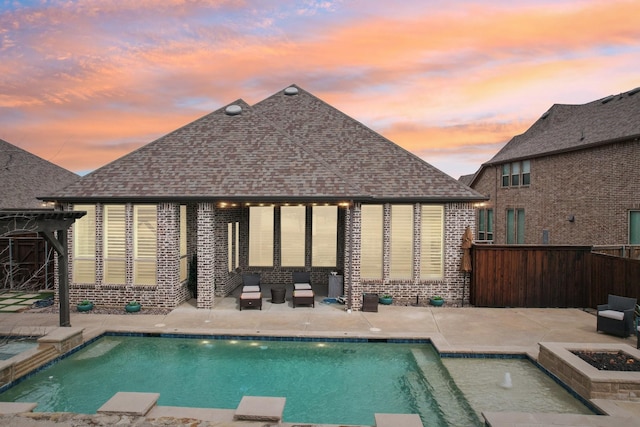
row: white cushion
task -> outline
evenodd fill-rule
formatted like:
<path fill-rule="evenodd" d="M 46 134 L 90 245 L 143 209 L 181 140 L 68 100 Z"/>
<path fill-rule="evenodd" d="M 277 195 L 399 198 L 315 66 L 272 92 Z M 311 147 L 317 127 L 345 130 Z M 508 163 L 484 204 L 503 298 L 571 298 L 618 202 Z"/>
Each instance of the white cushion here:
<path fill-rule="evenodd" d="M 262 296 L 260 292 L 245 292 L 240 295 L 240 299 L 261 299 Z"/>
<path fill-rule="evenodd" d="M 314 295 L 313 291 L 311 290 L 294 290 L 294 294 L 293 292 L 294 297 L 313 297 Z"/>
<path fill-rule="evenodd" d="M 308 283 L 294 283 L 294 289 L 297 290 L 311 290 L 312 288 L 310 284 Z"/>
<path fill-rule="evenodd" d="M 619 311 L 611 310 L 606 310 L 602 311 L 599 311 L 598 314 L 600 316 L 617 320 L 623 320 L 624 316 L 624 313 Z"/>
<path fill-rule="evenodd" d="M 242 292 L 260 292 L 260 286 L 250 285 L 248 286 L 243 286 Z"/>

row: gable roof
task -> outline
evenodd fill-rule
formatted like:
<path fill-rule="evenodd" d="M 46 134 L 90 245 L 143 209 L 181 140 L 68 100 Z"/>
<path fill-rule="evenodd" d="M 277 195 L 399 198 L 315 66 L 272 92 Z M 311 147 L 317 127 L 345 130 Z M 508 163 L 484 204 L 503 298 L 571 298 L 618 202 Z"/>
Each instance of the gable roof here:
<path fill-rule="evenodd" d="M 252 106 L 238 100 L 158 139 L 84 177 L 80 181 L 52 194 L 48 199 L 73 201 L 111 199 L 134 200 L 184 200 L 188 199 L 253 200 L 350 200 L 470 201 L 484 199 L 481 195 L 297 86 L 291 86 Z"/>
<path fill-rule="evenodd" d="M 39 195 L 51 193 L 76 181 L 80 178 L 78 175 L 26 151 L 1 139 L 0 140 L 0 187 L 0 209 L 42 209 L 42 202 L 37 199 Z"/>
<path fill-rule="evenodd" d="M 582 149 L 597 145 L 605 144 L 640 137 L 640 87 L 630 91 L 610 96 L 581 105 L 573 105 L 555 104 L 546 112 L 523 134 L 513 137 L 486 165 L 491 165 L 524 159 L 543 156 Z"/>

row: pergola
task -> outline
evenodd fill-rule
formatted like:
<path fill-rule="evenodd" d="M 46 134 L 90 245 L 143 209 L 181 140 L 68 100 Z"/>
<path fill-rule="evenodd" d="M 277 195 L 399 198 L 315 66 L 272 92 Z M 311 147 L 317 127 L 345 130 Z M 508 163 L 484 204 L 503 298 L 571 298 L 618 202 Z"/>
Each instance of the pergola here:
<path fill-rule="evenodd" d="M 28 233 L 37 233 L 49 242 L 58 253 L 59 302 L 60 326 L 70 327 L 69 291 L 68 274 L 67 239 L 67 231 L 76 220 L 84 216 L 87 212 L 81 211 L 26 210 L 0 210 L 0 236 L 7 236 Z"/>

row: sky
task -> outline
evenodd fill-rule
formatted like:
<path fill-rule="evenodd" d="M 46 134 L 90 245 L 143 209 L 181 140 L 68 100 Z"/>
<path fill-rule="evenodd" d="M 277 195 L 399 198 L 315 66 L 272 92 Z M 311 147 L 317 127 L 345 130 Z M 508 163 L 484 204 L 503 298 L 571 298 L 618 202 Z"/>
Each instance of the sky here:
<path fill-rule="evenodd" d="M 294 83 L 455 178 L 475 172 L 514 136 L 525 132 L 552 104 L 580 104 L 640 87 L 640 0 L 473 0 L 379 0 L 150 0 L 22 1 L 0 0 L 0 138 L 76 173 L 85 174 L 240 98 L 252 105 Z"/>

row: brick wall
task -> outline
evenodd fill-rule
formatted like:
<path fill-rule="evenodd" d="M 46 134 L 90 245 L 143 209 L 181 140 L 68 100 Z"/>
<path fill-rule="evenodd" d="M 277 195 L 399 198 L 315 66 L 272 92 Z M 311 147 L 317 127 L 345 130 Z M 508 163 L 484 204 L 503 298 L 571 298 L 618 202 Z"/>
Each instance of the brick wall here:
<path fill-rule="evenodd" d="M 506 208 L 525 208 L 525 244 L 543 244 L 543 231 L 547 231 L 550 244 L 595 245 L 619 245 L 628 243 L 628 211 L 640 209 L 640 201 L 637 188 L 633 183 L 640 182 L 640 141 L 636 140 L 605 145 L 531 160 L 531 186 L 501 188 L 501 166 L 487 167 L 473 187 L 479 192 L 490 196 L 491 200 L 484 207 L 494 207 L 494 243 L 506 244 Z M 573 223 L 567 219 L 571 216 L 575 217 Z"/>
<path fill-rule="evenodd" d="M 444 214 L 444 268 L 442 280 L 424 280 L 420 278 L 420 258 L 421 254 L 420 239 L 421 216 L 419 203 L 414 206 L 414 255 L 413 278 L 405 280 L 389 280 L 389 256 L 390 246 L 388 242 L 390 234 L 390 205 L 384 205 L 384 228 L 383 279 L 377 280 L 359 280 L 359 260 L 353 270 L 358 279 L 353 288 L 353 301 L 354 308 L 360 309 L 362 293 L 392 294 L 395 304 L 416 305 L 427 305 L 429 297 L 440 294 L 447 301 L 447 305 L 454 306 L 462 304 L 464 295 L 464 304 L 468 304 L 468 280 L 460 270 L 460 265 L 462 254 L 461 243 L 465 228 L 469 225 L 475 232 L 475 211 L 472 203 L 454 203 L 445 205 Z M 359 241 L 359 218 L 353 232 L 353 239 Z M 354 246 L 354 258 L 359 259 L 359 246 Z M 355 211 L 359 217 L 359 205 Z M 466 291 L 462 288 L 466 285 Z"/>
<path fill-rule="evenodd" d="M 384 232 L 385 238 L 383 266 L 385 280 L 362 282 L 360 278 L 360 203 L 348 208 L 339 207 L 338 246 L 338 267 L 311 268 L 311 248 L 310 235 L 307 243 L 305 267 L 279 267 L 279 258 L 275 256 L 276 267 L 252 268 L 248 267 L 248 211 L 247 207 L 219 208 L 209 202 L 187 205 L 187 255 L 197 254 L 198 270 L 198 308 L 212 308 L 216 297 L 226 296 L 241 284 L 241 273 L 260 272 L 264 284 L 292 284 L 291 272 L 302 270 L 310 271 L 313 284 L 327 284 L 330 271 L 337 270 L 344 273 L 345 293 L 350 289 L 347 284 L 351 283 L 351 301 L 353 309 L 360 310 L 362 292 L 391 293 L 400 304 L 426 304 L 428 297 L 437 294 L 446 298 L 449 304 L 456 304 L 462 297 L 463 275 L 459 272 L 461 237 L 466 226 L 473 223 L 473 207 L 469 204 L 449 204 L 445 206 L 445 231 L 444 274 L 442 280 L 426 281 L 420 280 L 420 204 L 414 204 L 414 255 L 413 278 L 408 280 L 389 280 L 390 252 L 390 205 L 384 206 Z M 74 283 L 72 274 L 74 252 L 70 249 L 70 300 L 72 304 L 88 299 L 101 306 L 121 306 L 134 299 L 146 306 L 168 307 L 173 308 L 189 298 L 186 282 L 180 282 L 179 257 L 180 206 L 174 203 L 160 203 L 157 208 L 158 224 L 157 285 L 133 285 L 133 204 L 126 205 L 127 280 L 125 284 L 105 284 L 102 278 L 102 205 L 98 205 L 96 223 L 96 283 L 88 284 Z M 240 247 L 245 249 L 239 254 L 240 265 L 230 273 L 228 265 L 228 223 L 240 223 L 239 232 Z M 307 211 L 307 222 L 310 230 L 311 212 L 311 206 Z M 72 228 L 69 232 L 69 246 L 73 247 Z M 279 254 L 278 239 L 273 254 Z M 351 261 L 353 268 L 345 269 Z M 276 225 L 279 213 L 276 208 Z"/>

